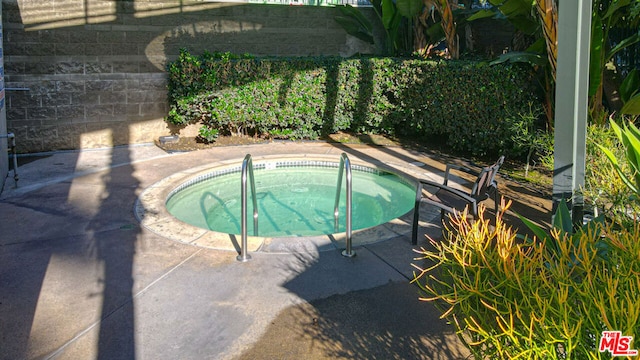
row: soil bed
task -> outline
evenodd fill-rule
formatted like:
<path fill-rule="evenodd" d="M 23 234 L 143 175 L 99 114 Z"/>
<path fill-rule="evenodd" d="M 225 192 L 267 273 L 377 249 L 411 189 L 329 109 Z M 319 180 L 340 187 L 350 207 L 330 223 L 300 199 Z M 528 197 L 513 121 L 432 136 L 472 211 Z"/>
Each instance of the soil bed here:
<path fill-rule="evenodd" d="M 246 145 L 261 143 L 266 143 L 277 140 L 246 136 L 221 136 L 211 143 L 205 143 L 194 137 L 179 137 L 177 141 L 163 143 L 156 141 L 157 146 L 168 152 L 183 152 L 206 149 L 213 147 L 225 146 Z M 407 145 L 404 141 L 380 135 L 356 135 L 345 133 L 337 133 L 318 140 L 337 143 L 354 144 L 365 144 L 383 146 L 396 146 Z"/>

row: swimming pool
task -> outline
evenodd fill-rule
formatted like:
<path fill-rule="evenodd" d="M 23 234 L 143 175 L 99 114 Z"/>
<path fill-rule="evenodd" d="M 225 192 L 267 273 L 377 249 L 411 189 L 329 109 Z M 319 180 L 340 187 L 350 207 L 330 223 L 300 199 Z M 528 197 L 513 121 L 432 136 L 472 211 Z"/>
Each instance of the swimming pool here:
<path fill-rule="evenodd" d="M 145 229 L 156 234 L 161 238 L 204 248 L 240 252 L 240 236 L 231 232 L 223 232 L 209 229 L 209 224 L 202 226 L 194 226 L 175 217 L 167 210 L 167 200 L 174 196 L 176 191 L 183 190 L 213 177 L 234 173 L 239 182 L 242 161 L 242 157 L 228 160 L 213 160 L 208 163 L 176 172 L 145 188 L 137 198 L 134 208 L 135 215 Z M 340 223 L 340 232 L 327 234 L 304 236 L 269 236 L 261 234 L 254 236 L 252 231 L 248 231 L 248 251 L 267 253 L 305 253 L 341 249 L 345 249 L 346 241 L 344 203 L 344 188 L 341 194 Z M 379 225 L 354 230 L 352 236 L 353 247 L 357 247 L 398 238 L 407 238 L 411 235 L 412 209 L 413 199 L 409 203 L 407 212 Z M 333 171 L 330 210 L 322 210 L 333 213 L 339 160 L 340 154 L 271 154 L 253 157 L 256 181 L 264 170 L 264 173 L 274 170 L 270 164 L 282 162 L 292 165 L 311 161 L 322 163 Z M 393 174 L 396 179 L 415 196 L 415 178 L 428 176 L 421 167 L 407 163 L 395 163 L 361 159 L 354 157 L 351 161 L 354 176 L 360 176 L 360 171 L 380 171 Z M 420 220 L 426 222 L 439 216 L 439 212 L 421 214 Z M 261 233 L 266 224 L 266 215 L 259 213 L 259 228 Z M 206 194 L 204 202 L 207 207 L 218 200 Z M 192 206 L 199 212 L 203 211 L 199 201 Z M 248 212 L 252 212 L 251 197 L 248 198 Z M 233 187 L 235 192 L 240 192 L 240 185 Z M 252 226 L 251 215 L 247 225 Z M 354 209 L 353 217 L 358 216 Z M 240 212 L 235 216 L 240 217 Z"/>
<path fill-rule="evenodd" d="M 334 210 L 338 172 L 338 162 L 306 160 L 301 161 L 281 160 L 254 164 L 254 169 L 258 210 L 258 233 L 254 231 L 252 222 L 248 222 L 248 232 L 257 236 L 272 237 L 292 237 L 324 235 L 346 231 L 345 225 L 346 201 L 344 196 L 340 196 L 338 228 L 335 227 Z M 231 234 L 241 234 L 241 204 L 240 197 L 241 183 L 240 168 L 231 168 L 203 174 L 180 185 L 167 196 L 166 206 L 170 214 L 185 223 L 204 229 Z M 383 224 L 412 210 L 417 190 L 413 183 L 391 172 L 356 164 L 352 168 L 353 183 L 352 230 L 359 230 Z M 343 181 L 341 194 L 345 194 Z"/>

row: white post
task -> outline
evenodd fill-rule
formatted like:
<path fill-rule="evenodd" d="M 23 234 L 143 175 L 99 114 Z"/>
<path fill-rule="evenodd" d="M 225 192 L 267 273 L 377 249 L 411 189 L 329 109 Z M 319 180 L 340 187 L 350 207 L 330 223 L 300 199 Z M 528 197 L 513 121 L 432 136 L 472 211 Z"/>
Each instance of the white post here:
<path fill-rule="evenodd" d="M 584 185 L 586 146 L 586 135 L 588 99 L 589 65 L 591 21 L 592 4 L 590 0 L 559 1 L 558 17 L 558 52 L 556 82 L 554 161 L 553 194 L 554 213 L 559 202 L 565 200 L 572 200 L 572 217 L 575 224 L 582 223 L 583 209 L 583 199 L 580 189 Z"/>

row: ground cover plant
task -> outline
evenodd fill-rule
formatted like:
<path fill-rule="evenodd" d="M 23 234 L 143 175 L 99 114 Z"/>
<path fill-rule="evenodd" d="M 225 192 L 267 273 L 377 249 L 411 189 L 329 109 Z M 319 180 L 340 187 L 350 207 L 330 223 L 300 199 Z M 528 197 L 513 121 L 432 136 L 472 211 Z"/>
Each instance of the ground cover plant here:
<path fill-rule="evenodd" d="M 640 302 L 636 301 L 640 288 L 640 224 L 636 223 L 628 229 L 618 229 L 609 223 L 597 221 L 574 233 L 567 207 L 561 207 L 563 215 L 557 216 L 554 229 L 548 234 L 538 228 L 539 237 L 521 239 L 513 229 L 504 224 L 502 217 L 510 205 L 506 204 L 493 227 L 482 210 L 478 222 L 469 221 L 466 212 L 453 217 L 447 236 L 441 241 L 431 241 L 432 248 L 419 251 L 422 257 L 416 260 L 426 261 L 431 266 L 419 267 L 414 280 L 424 292 L 423 300 L 435 302 L 442 309 L 442 317 L 449 319 L 456 328 L 461 339 L 477 359 L 495 358 L 550 359 L 603 359 L 611 357 L 611 352 L 599 352 L 599 341 L 603 331 L 619 331 L 636 339 L 640 336 Z M 635 342 L 629 349 L 638 348 Z"/>
<path fill-rule="evenodd" d="M 197 57 L 183 49 L 179 58 L 168 65 L 170 109 L 167 121 L 178 126 L 200 122 L 209 141 L 214 141 L 216 135 L 234 134 L 281 139 L 312 139 L 341 131 L 441 139 L 451 151 L 467 152 L 476 155 L 494 155 L 515 150 L 511 114 L 524 113 L 537 99 L 530 66 L 504 65 L 491 66 L 483 62 L 460 61 L 432 61 L 417 59 L 379 58 L 360 58 L 348 59 L 333 57 L 258 59 L 248 56 L 206 53 Z"/>

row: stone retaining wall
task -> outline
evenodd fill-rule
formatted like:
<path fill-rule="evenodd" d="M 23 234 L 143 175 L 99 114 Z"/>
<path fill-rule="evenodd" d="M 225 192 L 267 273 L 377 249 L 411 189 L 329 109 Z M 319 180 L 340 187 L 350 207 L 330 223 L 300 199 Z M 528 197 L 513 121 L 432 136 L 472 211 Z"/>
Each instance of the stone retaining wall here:
<path fill-rule="evenodd" d="M 7 92 L 7 123 L 9 131 L 15 132 L 20 153 L 109 146 L 152 141 L 170 132 L 162 118 L 168 113 L 165 64 L 176 57 L 180 48 L 185 47 L 195 54 L 205 50 L 283 56 L 328 55 L 350 55 L 356 52 L 373 52 L 371 48 L 348 36 L 333 20 L 338 10 L 325 7 L 258 5 L 231 3 L 217 3 L 189 0 L 131 0 L 127 1 L 97 0 L 3 0 L 6 87 L 15 89 Z"/>

